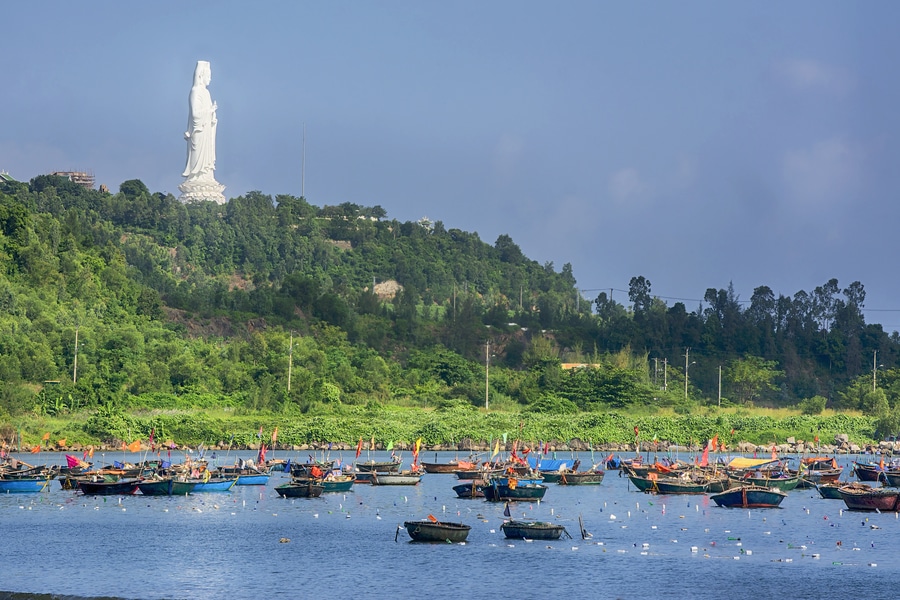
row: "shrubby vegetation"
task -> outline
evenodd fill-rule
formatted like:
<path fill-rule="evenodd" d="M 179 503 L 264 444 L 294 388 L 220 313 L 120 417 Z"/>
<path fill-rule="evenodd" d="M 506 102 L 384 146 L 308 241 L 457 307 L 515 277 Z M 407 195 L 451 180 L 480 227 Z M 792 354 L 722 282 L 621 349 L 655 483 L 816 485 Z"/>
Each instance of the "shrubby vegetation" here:
<path fill-rule="evenodd" d="M 819 415 L 827 408 L 866 414 L 865 424 L 846 423 L 870 435 L 896 433 L 900 424 L 893 415 L 900 389 L 900 371 L 894 370 L 900 339 L 863 320 L 864 287 L 856 281 L 842 291 L 834 279 L 812 291 L 777 297 L 764 285 L 744 304 L 731 289 L 707 289 L 702 305 L 690 313 L 680 301 L 671 306 L 652 295 L 650 282 L 639 275 L 630 281 L 627 307 L 601 292 L 592 302 L 581 297 L 571 265 L 540 264 L 527 258 L 507 234 L 488 244 L 474 234 L 435 223 L 391 221 L 383 208 L 351 204 L 317 207 L 299 197 L 252 192 L 221 205 L 179 203 L 173 196 L 152 192 L 139 180 L 124 181 L 114 194 L 85 189 L 63 178 L 42 175 L 29 182 L 0 185 L 0 420 L 40 429 L 50 422 L 73 440 L 98 441 L 148 434 L 148 427 L 185 440 L 221 440 L 233 434 L 249 439 L 255 429 L 236 431 L 240 424 L 282 423 L 283 439 L 320 440 L 419 437 L 446 442 L 465 436 L 486 439 L 523 421 L 539 437 L 562 439 L 567 436 L 613 441 L 633 426 L 614 414 L 682 414 L 658 421 L 659 435 L 681 440 L 710 428 L 690 418 L 712 407 L 792 407 L 806 415 Z M 740 426 L 741 431 L 777 434 L 784 425 Z M 484 405 L 486 386 L 493 414 L 480 415 L 473 409 Z M 383 282 L 397 282 L 396 293 L 376 294 Z M 585 363 L 588 367 L 564 370 L 561 363 Z M 871 360 L 877 351 L 878 371 L 875 386 Z M 491 369 L 485 382 L 486 352 Z"/>

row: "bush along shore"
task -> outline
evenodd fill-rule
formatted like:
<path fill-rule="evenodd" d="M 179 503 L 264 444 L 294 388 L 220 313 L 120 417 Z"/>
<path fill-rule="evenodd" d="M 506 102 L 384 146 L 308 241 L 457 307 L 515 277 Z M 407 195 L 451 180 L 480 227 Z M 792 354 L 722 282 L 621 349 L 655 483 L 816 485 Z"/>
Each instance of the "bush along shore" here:
<path fill-rule="evenodd" d="M 510 451 L 514 441 L 535 451 L 547 448 L 551 452 L 587 451 L 608 452 L 695 452 L 715 437 L 730 452 L 796 454 L 851 454 L 869 451 L 893 452 L 895 442 L 875 439 L 874 418 L 848 415 L 777 417 L 739 414 L 656 416 L 636 416 L 611 412 L 566 414 L 480 412 L 466 407 L 438 410 L 373 406 L 367 407 L 343 407 L 333 414 L 313 415 L 262 414 L 214 416 L 200 411 L 193 413 L 86 413 L 47 420 L 31 416 L 0 426 L 0 440 L 7 449 L 25 452 L 32 450 L 82 452 L 91 448 L 103 452 L 121 451 L 126 445 L 146 451 L 152 448 L 185 449 L 201 446 L 218 449 L 255 450 L 262 444 L 279 451 L 354 451 L 361 444 L 363 450 L 409 450 L 418 439 L 426 451 L 489 452 L 499 443 L 502 450 Z"/>

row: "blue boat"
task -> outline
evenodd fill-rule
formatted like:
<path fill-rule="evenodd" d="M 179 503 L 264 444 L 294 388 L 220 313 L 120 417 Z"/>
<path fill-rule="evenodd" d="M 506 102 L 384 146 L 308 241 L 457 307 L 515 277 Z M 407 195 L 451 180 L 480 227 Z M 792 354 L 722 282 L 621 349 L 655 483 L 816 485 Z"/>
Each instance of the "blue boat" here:
<path fill-rule="evenodd" d="M 0 479 L 0 493 L 31 493 L 44 491 L 48 486 L 51 478 L 47 477 L 32 477 L 28 478 Z"/>
<path fill-rule="evenodd" d="M 269 482 L 270 475 L 266 473 L 251 473 L 247 474 L 240 474 L 237 479 L 235 485 L 265 485 Z"/>
<path fill-rule="evenodd" d="M 239 478 L 235 477 L 229 478 L 212 478 L 206 481 L 200 481 L 194 486 L 193 493 L 206 492 L 223 492 L 230 491 L 237 482 Z"/>

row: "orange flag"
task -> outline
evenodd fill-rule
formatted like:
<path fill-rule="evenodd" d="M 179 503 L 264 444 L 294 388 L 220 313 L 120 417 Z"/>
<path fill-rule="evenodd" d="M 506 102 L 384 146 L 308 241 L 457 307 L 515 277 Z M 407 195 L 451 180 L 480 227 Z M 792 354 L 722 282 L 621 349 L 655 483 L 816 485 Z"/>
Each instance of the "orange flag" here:
<path fill-rule="evenodd" d="M 94 448 L 92 445 L 89 447 L 88 456 L 90 458 L 92 458 L 94 454 Z"/>
<path fill-rule="evenodd" d="M 438 521 L 438 520 L 434 515 L 430 514 L 429 514 L 427 518 L 432 522 L 437 523 Z"/>
<path fill-rule="evenodd" d="M 52 435 L 48 432 L 44 434 L 42 438 L 42 441 L 47 441 L 50 439 L 50 435 Z"/>
<path fill-rule="evenodd" d="M 273 443 L 277 441 L 278 427 L 275 427 L 272 434 L 271 439 L 271 440 Z"/>
<path fill-rule="evenodd" d="M 362 437 L 360 437 L 356 450 L 356 458 L 358 459 L 361 453 L 363 441 L 362 442 Z"/>
<path fill-rule="evenodd" d="M 127 449 L 131 452 L 139 452 L 141 448 L 141 441 L 138 439 L 133 442 L 127 446 Z"/>
<path fill-rule="evenodd" d="M 775 446 L 773 444 L 771 456 L 772 460 L 777 460 L 778 456 L 777 455 L 777 451 Z"/>
<path fill-rule="evenodd" d="M 59 440 L 58 439 L 57 444 L 58 446 L 62 447 L 66 446 L 67 439 L 65 438 L 63 438 Z"/>
<path fill-rule="evenodd" d="M 32 453 L 39 453 L 41 448 L 40 445 L 36 445 L 32 447 L 30 451 Z"/>

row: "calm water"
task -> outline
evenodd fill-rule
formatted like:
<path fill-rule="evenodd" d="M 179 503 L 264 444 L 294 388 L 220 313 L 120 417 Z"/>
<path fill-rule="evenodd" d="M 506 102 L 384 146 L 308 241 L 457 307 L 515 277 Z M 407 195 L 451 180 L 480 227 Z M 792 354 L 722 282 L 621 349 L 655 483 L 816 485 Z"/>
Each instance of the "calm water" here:
<path fill-rule="evenodd" d="M 86 497 L 53 485 L 50 493 L 0 495 L 0 590 L 81 597 L 156 598 L 304 598 L 392 597 L 493 599 L 514 593 L 517 598 L 711 598 L 737 594 L 758 598 L 818 598 L 837 592 L 864 593 L 871 598 L 893 595 L 900 570 L 900 522 L 896 515 L 846 512 L 842 501 L 822 500 L 815 490 L 794 490 L 778 509 L 748 511 L 718 508 L 704 496 L 651 496 L 636 492 L 627 479 L 611 471 L 600 486 L 551 486 L 542 504 L 512 504 L 513 516 L 564 523 L 575 539 L 552 542 L 507 541 L 502 535 L 503 505 L 454 497 L 455 476 L 428 474 L 417 487 L 354 486 L 353 492 L 312 499 L 281 500 L 273 489 L 284 477 L 275 473 L 267 486 L 234 487 L 232 492 L 181 497 Z M 466 545 L 412 545 L 404 529 L 395 543 L 398 524 L 431 515 L 473 526 Z M 577 520 L 580 513 L 593 539 L 581 540 Z M 62 455 L 43 455 L 40 462 L 62 463 Z"/>

